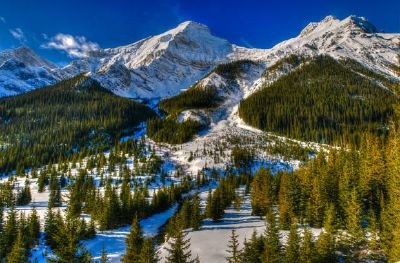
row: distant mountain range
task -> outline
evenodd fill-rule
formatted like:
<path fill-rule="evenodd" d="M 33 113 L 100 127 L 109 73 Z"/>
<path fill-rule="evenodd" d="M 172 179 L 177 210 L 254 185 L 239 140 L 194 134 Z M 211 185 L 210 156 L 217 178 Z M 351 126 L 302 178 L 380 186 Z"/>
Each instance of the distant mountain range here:
<path fill-rule="evenodd" d="M 175 28 L 159 35 L 150 37 L 128 45 L 114 48 L 103 49 L 89 54 L 87 58 L 79 59 L 62 68 L 40 57 L 27 47 L 23 47 L 2 51 L 0 55 L 0 96 L 10 96 L 55 83 L 63 79 L 69 78 L 86 71 L 106 88 L 121 96 L 135 98 L 148 99 L 168 97 L 178 95 L 182 89 L 190 87 L 209 73 L 219 64 L 243 59 L 256 61 L 265 69 L 272 66 L 279 60 L 292 54 L 307 56 L 314 56 L 325 54 L 337 59 L 342 58 L 351 58 L 366 67 L 389 77 L 399 80 L 395 73 L 397 57 L 400 52 L 400 33 L 380 33 L 375 26 L 362 17 L 351 16 L 341 20 L 337 19 L 332 16 L 328 16 L 319 22 L 312 22 L 303 29 L 298 36 L 284 41 L 269 49 L 257 49 L 240 47 L 230 43 L 226 40 L 213 35 L 207 26 L 194 22 L 188 21 L 180 24 Z M 254 74 L 261 78 L 259 67 Z"/>

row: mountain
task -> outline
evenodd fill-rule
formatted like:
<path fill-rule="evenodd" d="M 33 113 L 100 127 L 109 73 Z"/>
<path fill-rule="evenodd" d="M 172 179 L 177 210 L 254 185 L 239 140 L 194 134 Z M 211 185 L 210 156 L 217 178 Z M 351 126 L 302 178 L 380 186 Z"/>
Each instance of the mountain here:
<path fill-rule="evenodd" d="M 370 71 L 355 61 L 348 59 L 339 61 L 329 56 L 323 55 L 312 58 L 299 58 L 300 63 L 295 69 L 270 84 L 265 85 L 256 92 L 252 94 L 241 102 L 238 111 L 240 118 L 250 125 L 262 130 L 301 140 L 341 145 L 345 144 L 360 145 L 361 134 L 369 133 L 378 134 L 383 134 L 387 132 L 387 126 L 394 113 L 392 105 L 398 102 L 398 97 L 394 92 L 394 83 L 380 75 Z"/>
<path fill-rule="evenodd" d="M 0 97 L 15 95 L 40 87 L 46 86 L 54 83 L 68 76 L 66 73 L 55 65 L 37 55 L 34 51 L 27 47 L 22 47 L 14 49 L 6 50 L 0 53 Z"/>
<path fill-rule="evenodd" d="M 398 33 L 391 34 L 379 32 L 375 26 L 362 17 L 352 16 L 340 20 L 332 16 L 328 16 L 319 22 L 313 22 L 308 25 L 295 37 L 282 42 L 269 49 L 257 49 L 240 47 L 230 43 L 226 40 L 213 35 L 207 26 L 195 22 L 189 21 L 180 24 L 175 28 L 159 35 L 153 36 L 125 46 L 92 51 L 87 58 L 75 60 L 62 69 L 39 57 L 31 50 L 25 47 L 0 52 L 0 96 L 15 95 L 39 87 L 85 72 L 90 72 L 91 76 L 102 84 L 106 88 L 121 96 L 135 98 L 150 99 L 174 96 L 191 86 L 204 77 L 219 64 L 240 60 L 250 60 L 257 61 L 263 64 L 265 68 L 273 66 L 276 62 L 293 54 L 304 56 L 328 55 L 336 59 L 349 58 L 354 60 L 374 71 L 382 73 L 392 78 L 397 78 L 395 74 L 400 38 Z M 247 96 L 257 89 L 248 91 Z"/>
<path fill-rule="evenodd" d="M 61 81 L 51 86 L 27 92 L 23 94 L 0 99 L 0 147 L 7 151 L 1 151 L 0 166 L 0 173 L 12 170 L 18 166 L 23 167 L 37 166 L 70 158 L 77 152 L 90 152 L 101 151 L 112 146 L 123 136 L 132 134 L 137 125 L 156 115 L 154 111 L 146 106 L 129 99 L 117 96 L 110 91 L 104 88 L 96 81 L 82 74 L 72 78 Z"/>
<path fill-rule="evenodd" d="M 147 38 L 129 45 L 110 49 L 105 49 L 87 59 L 71 64 L 67 70 L 78 72 L 84 70 L 93 72 L 95 78 L 106 87 L 118 94 L 123 96 L 141 98 L 150 98 L 170 96 L 178 94 L 180 90 L 186 88 L 205 75 L 216 65 L 226 60 L 227 55 L 232 51 L 232 45 L 226 40 L 213 36 L 207 26 L 189 21 L 181 24 L 175 28 L 159 35 Z M 90 67 L 95 66 L 94 70 Z"/>
<path fill-rule="evenodd" d="M 328 16 L 321 21 L 311 23 L 303 29 L 297 37 L 282 42 L 270 49 L 259 49 L 239 47 L 225 40 L 212 35 L 209 29 L 204 25 L 189 21 L 181 24 L 176 28 L 159 35 L 148 38 L 127 46 L 105 50 L 82 62 L 89 67 L 85 69 L 94 73 L 94 77 L 106 87 L 123 96 L 147 98 L 159 98 L 176 95 L 183 89 L 187 88 L 208 74 L 215 66 L 232 61 L 243 60 L 252 60 L 261 62 L 267 67 L 271 66 L 281 59 L 293 54 L 311 56 L 326 54 L 336 58 L 350 58 L 359 62 L 372 70 L 381 72 L 395 78 L 394 69 L 397 59 L 397 55 L 400 51 L 399 45 L 400 35 L 381 33 L 372 24 L 362 17 L 350 16 L 342 20 L 337 19 L 332 16 Z"/>
<path fill-rule="evenodd" d="M 337 19 L 332 16 L 328 16 L 318 23 L 311 23 L 304 28 L 297 37 L 282 42 L 270 49 L 265 59 L 272 61 L 275 59 L 292 54 L 315 56 L 325 54 L 335 58 L 350 58 L 355 60 L 369 68 L 383 73 L 389 76 L 395 76 L 394 67 L 397 63 L 397 56 L 400 51 L 400 33 L 393 34 L 379 33 L 374 25 L 367 21 L 364 17 L 350 16 L 342 20 Z"/>

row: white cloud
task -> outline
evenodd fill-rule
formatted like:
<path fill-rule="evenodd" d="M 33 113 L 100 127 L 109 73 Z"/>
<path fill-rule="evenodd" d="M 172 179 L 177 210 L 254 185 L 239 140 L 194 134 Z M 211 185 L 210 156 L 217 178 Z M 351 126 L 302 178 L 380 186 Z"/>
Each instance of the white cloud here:
<path fill-rule="evenodd" d="M 53 37 L 46 43 L 42 45 L 43 48 L 61 50 L 66 52 L 69 56 L 74 57 L 82 58 L 87 56 L 88 52 L 97 50 L 100 48 L 98 44 L 93 42 L 88 41 L 85 37 L 81 36 L 74 36 L 67 34 L 59 33 Z"/>
<path fill-rule="evenodd" d="M 13 37 L 21 42 L 25 42 L 26 40 L 26 38 L 24 33 L 20 28 L 16 28 L 14 29 L 10 29 L 9 31 Z"/>
<path fill-rule="evenodd" d="M 5 24 L 6 22 L 5 18 L 1 16 L 0 17 L 0 22 L 1 22 Z"/>

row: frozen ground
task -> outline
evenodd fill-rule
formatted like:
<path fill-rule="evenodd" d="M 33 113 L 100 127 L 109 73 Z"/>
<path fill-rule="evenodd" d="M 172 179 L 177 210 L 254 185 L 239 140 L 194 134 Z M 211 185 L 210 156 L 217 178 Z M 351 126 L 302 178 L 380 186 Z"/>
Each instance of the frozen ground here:
<path fill-rule="evenodd" d="M 251 210 L 250 197 L 247 195 L 244 200 L 239 211 L 232 208 L 225 210 L 225 215 L 221 221 L 217 222 L 207 219 L 203 221 L 203 226 L 198 231 L 186 230 L 191 241 L 191 246 L 192 256 L 195 257 L 198 255 L 201 262 L 213 263 L 226 262 L 227 250 L 231 232 L 234 229 L 239 236 L 238 238 L 241 245 L 243 245 L 245 238 L 250 238 L 254 230 L 259 234 L 263 233 L 265 230 L 265 220 L 259 217 L 251 215 Z M 161 258 L 161 262 L 165 262 L 165 256 L 168 254 L 165 248 L 169 245 L 165 242 L 159 249 Z M 281 231 L 281 241 L 285 244 L 288 235 L 288 231 Z M 312 232 L 315 237 L 319 235 L 321 229 L 312 229 Z"/>

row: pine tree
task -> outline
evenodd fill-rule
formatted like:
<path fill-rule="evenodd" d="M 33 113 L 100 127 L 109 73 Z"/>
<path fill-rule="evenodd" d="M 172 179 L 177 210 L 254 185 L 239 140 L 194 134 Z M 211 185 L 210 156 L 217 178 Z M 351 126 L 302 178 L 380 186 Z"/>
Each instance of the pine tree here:
<path fill-rule="evenodd" d="M 142 249 L 141 250 L 139 262 L 142 263 L 157 263 L 159 260 L 158 253 L 155 249 L 154 245 L 153 244 L 153 240 L 150 238 L 146 238 L 143 243 Z"/>
<path fill-rule="evenodd" d="M 299 262 L 300 239 L 297 228 L 297 224 L 295 220 L 294 221 L 291 226 L 287 243 L 285 251 L 285 255 L 284 262 L 287 263 L 292 263 Z"/>
<path fill-rule="evenodd" d="M 226 257 L 226 261 L 229 263 L 241 263 L 242 261 L 242 251 L 239 247 L 238 235 L 236 233 L 234 229 L 233 229 L 231 234 L 231 238 L 229 241 L 229 246 L 228 244 L 229 250 L 228 248 L 227 252 L 229 255 L 230 256 Z"/>
<path fill-rule="evenodd" d="M 28 220 L 28 233 L 31 239 L 32 239 L 32 243 L 30 245 L 37 243 L 37 242 L 40 237 L 40 225 L 39 218 L 37 214 L 37 212 L 35 208 L 34 209 L 33 207 L 32 212 Z"/>
<path fill-rule="evenodd" d="M 335 220 L 335 211 L 333 205 L 330 205 L 327 211 L 324 222 L 324 228 L 319 237 L 316 244 L 316 249 L 318 253 L 318 261 L 323 262 L 336 262 L 337 259 L 335 253 L 336 242 L 335 241 L 335 226 L 334 228 Z"/>
<path fill-rule="evenodd" d="M 18 230 L 17 217 L 14 205 L 9 211 L 7 217 L 6 223 L 4 227 L 3 244 L 4 245 L 6 254 L 9 253 L 11 248 L 17 237 Z"/>
<path fill-rule="evenodd" d="M 51 208 L 48 208 L 45 220 L 44 230 L 45 234 L 45 239 L 47 244 L 51 247 L 55 247 L 54 235 L 56 234 L 58 226 L 58 222 L 54 213 Z"/>
<path fill-rule="evenodd" d="M 49 204 L 48 202 L 49 207 L 53 208 L 54 207 L 60 207 L 61 205 L 61 191 L 60 186 L 57 179 L 55 175 L 52 175 L 51 177 L 49 189 L 50 189 L 49 200 Z"/>
<path fill-rule="evenodd" d="M 27 255 L 23 238 L 23 233 L 20 231 L 18 231 L 17 237 L 12 247 L 11 251 L 8 255 L 7 258 L 7 262 L 10 263 L 24 263 L 28 261 Z"/>
<path fill-rule="evenodd" d="M 363 230 L 361 225 L 362 215 L 361 206 L 357 197 L 357 194 L 354 188 L 351 193 L 350 198 L 347 202 L 346 211 L 346 225 L 347 231 L 349 235 L 348 242 L 350 246 L 354 250 L 358 250 L 365 239 Z"/>
<path fill-rule="evenodd" d="M 191 225 L 193 228 L 193 230 L 197 230 L 200 228 L 202 221 L 201 209 L 200 204 L 200 197 L 198 191 L 193 198 L 192 208 L 191 215 Z"/>
<path fill-rule="evenodd" d="M 123 262 L 139 262 L 140 257 L 140 253 L 143 245 L 144 240 L 143 237 L 143 233 L 137 216 L 135 216 L 133 220 L 130 232 L 126 239 L 126 247 L 127 245 L 126 253 L 123 258 Z"/>
<path fill-rule="evenodd" d="M 171 239 L 168 243 L 169 247 L 167 248 L 166 249 L 168 253 L 166 260 L 167 263 L 191 263 L 192 261 L 191 257 L 192 257 L 190 249 L 190 240 L 191 239 L 187 238 L 187 235 L 183 230 L 180 222 L 178 222 L 177 231 L 175 238 Z"/>
<path fill-rule="evenodd" d="M 389 201 L 383 214 L 383 222 L 384 222 L 382 234 L 386 253 L 390 262 L 395 262 L 400 260 L 400 238 L 400 162 L 400 139 L 399 130 L 395 128 L 395 124 L 390 127 L 391 131 L 386 149 L 387 161 L 387 171 L 388 191 Z"/>
<path fill-rule="evenodd" d="M 266 228 L 264 242 L 264 252 L 262 256 L 262 262 L 265 263 L 276 263 L 281 261 L 282 253 L 282 246 L 280 240 L 279 227 L 278 229 L 275 217 L 275 216 L 271 210 L 267 212 L 266 221 Z"/>
<path fill-rule="evenodd" d="M 304 232 L 303 240 L 300 249 L 299 262 L 302 263 L 311 263 L 315 262 L 315 257 L 314 244 L 312 234 L 308 229 L 305 229 Z"/>
<path fill-rule="evenodd" d="M 249 241 L 245 240 L 244 245 L 244 247 L 242 255 L 242 261 L 248 263 L 261 263 L 261 258 L 263 254 L 264 250 L 264 241 L 262 236 L 260 237 L 257 236 L 257 232 L 254 230 L 251 238 Z"/>
<path fill-rule="evenodd" d="M 269 169 L 260 168 L 254 176 L 251 189 L 251 202 L 253 214 L 262 216 L 265 215 L 272 205 L 275 199 L 274 194 L 274 178 Z"/>
<path fill-rule="evenodd" d="M 53 250 L 56 256 L 58 262 L 85 263 L 91 263 L 91 257 L 90 253 L 86 250 L 80 242 L 79 230 L 80 220 L 76 218 L 68 217 L 64 223 L 59 222 L 57 226 L 57 232 L 53 235 L 53 239 L 56 245 Z"/>

